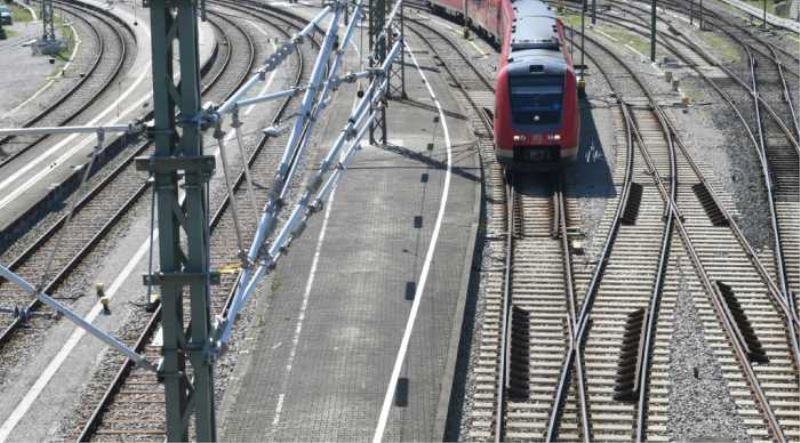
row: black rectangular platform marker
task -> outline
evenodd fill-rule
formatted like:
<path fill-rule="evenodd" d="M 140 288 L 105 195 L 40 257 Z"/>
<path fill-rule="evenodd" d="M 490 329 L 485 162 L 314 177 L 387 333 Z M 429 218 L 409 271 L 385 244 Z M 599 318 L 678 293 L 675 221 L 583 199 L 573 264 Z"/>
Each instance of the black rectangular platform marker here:
<path fill-rule="evenodd" d="M 414 227 L 420 229 L 418 228 L 422 228 L 423 224 L 423 217 L 421 216 L 415 216 L 414 219 Z"/>
<path fill-rule="evenodd" d="M 713 226 L 728 226 L 729 222 L 725 217 L 716 202 L 713 198 L 705 183 L 699 183 L 692 186 L 693 191 L 703 207 Z"/>
<path fill-rule="evenodd" d="M 405 299 L 410 301 L 414 299 L 416 291 L 416 282 L 412 281 L 408 281 L 406 282 L 405 291 Z"/>
<path fill-rule="evenodd" d="M 429 175 L 428 173 L 425 173 L 421 174 L 421 182 L 423 183 L 427 183 L 429 179 Z"/>
<path fill-rule="evenodd" d="M 406 377 L 400 377 L 397 384 L 395 394 L 395 406 L 400 407 L 408 407 L 409 389 L 409 379 Z"/>

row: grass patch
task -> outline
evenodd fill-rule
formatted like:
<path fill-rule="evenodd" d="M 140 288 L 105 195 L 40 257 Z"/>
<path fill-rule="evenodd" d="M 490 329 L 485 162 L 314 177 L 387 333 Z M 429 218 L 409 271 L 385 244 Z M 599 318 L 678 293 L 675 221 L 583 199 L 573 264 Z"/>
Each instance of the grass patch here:
<path fill-rule="evenodd" d="M 739 51 L 735 45 L 724 37 L 713 32 L 705 31 L 699 33 L 701 38 L 712 51 L 715 54 L 719 57 L 720 61 L 724 64 L 735 62 L 741 59 Z"/>
<path fill-rule="evenodd" d="M 650 50 L 650 46 L 649 41 L 635 34 L 619 29 L 619 28 L 606 25 L 599 25 L 598 29 L 610 36 L 618 40 L 620 44 L 629 46 L 642 54 L 648 54 Z"/>
<path fill-rule="evenodd" d="M 12 14 L 13 20 L 16 24 L 16 22 L 29 22 L 33 19 L 32 15 L 30 11 L 18 5 L 14 4 L 9 4 Z"/>
<path fill-rule="evenodd" d="M 76 42 L 76 37 L 72 29 L 67 22 L 65 22 L 63 18 L 59 16 L 54 16 L 54 22 L 56 29 L 56 33 L 59 35 L 63 42 L 62 48 L 56 56 L 57 59 L 64 62 L 68 61 Z"/>
<path fill-rule="evenodd" d="M 700 102 L 706 98 L 706 94 L 701 90 L 682 84 L 681 89 L 684 94 L 690 98 L 690 102 L 693 104 Z"/>
<path fill-rule="evenodd" d="M 564 24 L 578 30 L 580 30 L 581 19 L 580 15 L 572 14 L 565 14 L 561 16 L 562 20 Z M 586 21 L 589 22 L 589 20 Z"/>

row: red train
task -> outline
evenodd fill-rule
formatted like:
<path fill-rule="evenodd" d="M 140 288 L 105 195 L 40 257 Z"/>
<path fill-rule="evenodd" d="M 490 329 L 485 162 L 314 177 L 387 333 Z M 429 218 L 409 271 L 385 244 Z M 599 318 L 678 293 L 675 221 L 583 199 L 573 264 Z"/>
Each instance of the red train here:
<path fill-rule="evenodd" d="M 538 0 L 429 0 L 433 10 L 463 19 L 466 5 L 467 24 L 499 44 L 501 51 L 497 75 L 494 123 L 495 149 L 499 160 L 510 168 L 521 168 L 526 166 L 560 164 L 562 160 L 574 160 L 578 149 L 580 119 L 576 76 L 571 57 L 566 47 L 563 24 L 549 6 Z"/>

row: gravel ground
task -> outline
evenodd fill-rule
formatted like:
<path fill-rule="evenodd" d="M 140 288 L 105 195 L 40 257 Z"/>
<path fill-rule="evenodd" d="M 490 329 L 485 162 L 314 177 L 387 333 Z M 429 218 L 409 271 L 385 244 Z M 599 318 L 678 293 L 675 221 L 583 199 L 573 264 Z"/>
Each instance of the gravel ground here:
<path fill-rule="evenodd" d="M 682 127 L 688 129 L 680 133 L 692 156 L 700 162 L 706 174 L 716 189 L 730 194 L 735 205 L 733 213 L 744 234 L 753 247 L 759 250 L 769 245 L 769 211 L 766 192 L 761 174 L 761 166 L 754 147 L 739 120 L 733 113 L 729 105 L 719 103 L 719 99 L 701 79 L 684 79 L 687 88 L 692 90 L 694 94 L 702 94 L 702 103 L 708 103 L 701 108 L 693 107 L 689 113 L 671 112 L 670 116 Z"/>
<path fill-rule="evenodd" d="M 696 280 L 691 263 L 683 257 L 678 257 L 678 261 L 680 288 L 673 318 L 673 333 L 670 345 L 670 392 L 668 430 L 673 441 L 710 441 L 741 442 L 750 441 L 743 422 L 736 412 L 736 407 L 729 395 L 727 384 L 723 377 L 721 368 L 711 349 L 705 341 L 703 327 L 692 299 L 695 295 L 690 291 L 687 279 Z M 696 295 L 701 297 L 706 295 L 701 293 Z"/>

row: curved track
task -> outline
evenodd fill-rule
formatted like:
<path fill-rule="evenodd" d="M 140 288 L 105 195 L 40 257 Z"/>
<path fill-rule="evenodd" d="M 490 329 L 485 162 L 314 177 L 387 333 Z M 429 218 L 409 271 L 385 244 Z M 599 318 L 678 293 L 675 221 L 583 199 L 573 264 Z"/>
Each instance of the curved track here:
<path fill-rule="evenodd" d="M 110 171 L 100 171 L 101 177 L 84 196 L 77 196 L 74 215 L 67 225 L 67 214 L 60 215 L 29 244 L 14 248 L 22 250 L 9 261 L 9 268 L 33 282 L 41 285 L 44 291 L 50 293 L 61 292 L 76 298 L 82 296 L 85 290 L 83 276 L 74 274 L 95 249 L 106 239 L 143 197 L 150 186 L 146 178 L 136 171 L 133 163 L 136 157 L 152 152 L 152 145 L 148 142 L 131 141 L 136 144 L 125 157 Z M 4 348 L 13 340 L 18 338 L 24 342 L 31 332 L 47 328 L 50 324 L 50 309 L 45 309 L 40 314 L 40 303 L 6 281 L 0 281 L 0 294 L 6 311 L 0 318 L 0 347 Z M 228 44 L 224 48 L 210 68 L 211 72 L 204 76 L 204 91 L 212 95 L 216 89 L 230 90 L 239 80 L 230 77 L 241 77 L 248 72 L 240 66 L 237 74 L 232 74 L 230 65 L 233 54 Z M 230 26 L 220 34 L 226 40 L 230 38 L 227 33 L 240 32 Z M 31 326 L 22 334 L 16 334 L 22 326 Z M 49 264 L 49 275 L 43 275 Z M 24 314 L 14 316 L 13 310 Z M 26 346 L 16 342 L 14 346 Z"/>
<path fill-rule="evenodd" d="M 704 291 L 708 298 L 694 298 L 703 319 L 706 337 L 721 362 L 724 375 L 731 386 L 749 386 L 750 390 L 735 388 L 729 393 L 739 407 L 739 413 L 747 423 L 754 423 L 755 417 L 761 417 L 762 425 L 749 425 L 748 430 L 753 438 L 795 439 L 797 430 L 790 417 L 793 412 L 784 406 L 785 389 L 797 389 L 792 344 L 786 337 L 787 313 L 773 298 L 766 297 L 757 288 L 767 289 L 759 274 L 747 264 L 748 250 L 742 248 L 736 226 L 711 188 L 711 184 L 701 175 L 701 169 L 684 148 L 665 113 L 656 105 L 655 112 L 648 108 L 637 112 L 635 107 L 626 113 L 626 126 L 631 128 L 641 152 L 647 160 L 647 169 L 661 181 L 666 167 L 660 166 L 652 150 L 665 142 L 676 162 L 676 198 L 669 195 L 663 184 L 658 185 L 662 199 L 675 202 L 677 216 L 675 223 L 686 251 L 677 250 L 672 254 L 689 256 L 698 274 L 697 290 Z M 624 66 L 622 59 L 589 38 L 589 55 L 620 95 L 637 83 L 640 87 L 639 96 L 647 97 L 651 104 L 657 103 L 642 82 L 626 67 L 631 80 L 620 84 L 620 66 Z M 639 406 L 649 405 L 646 417 L 637 427 L 646 430 L 638 438 L 669 437 L 665 433 L 667 390 L 650 384 L 649 388 L 650 398 Z M 667 352 L 653 350 L 654 364 L 651 368 L 653 380 L 661 380 L 660 385 L 665 386 L 668 368 Z M 669 311 L 673 308 L 678 295 L 676 282 L 667 277 L 662 304 Z M 660 317 L 653 322 L 668 330 L 672 327 L 666 318 Z M 662 333 L 654 338 L 655 343 L 667 344 L 670 336 Z M 612 435 L 598 435 L 596 428 L 592 438 L 613 439 Z M 618 429 L 617 438 L 630 439 L 623 429 Z M 728 256 L 729 260 L 719 261 L 719 255 Z M 609 423 L 608 429 L 613 430 L 613 423 Z M 705 196 L 698 191 L 705 188 Z"/>
<path fill-rule="evenodd" d="M 114 357 L 118 361 L 113 378 L 107 388 L 86 418 L 78 439 L 82 441 L 116 439 L 162 439 L 165 435 L 163 416 L 163 388 L 153 374 L 133 367 L 130 361 Z M 211 234 L 212 266 L 218 268 L 236 261 L 238 251 L 229 239 L 234 238 L 234 225 L 230 208 L 230 196 L 226 193 L 222 199 L 212 200 L 211 208 L 215 208 L 211 222 Z M 255 20 L 261 23 L 267 23 L 286 38 L 290 37 L 289 29 L 299 29 L 306 21 L 289 13 L 267 7 L 257 7 L 249 9 L 231 2 L 217 1 L 225 9 L 214 9 L 214 14 L 222 14 L 232 20 L 238 19 Z M 153 360 L 157 359 L 160 352 L 160 344 L 152 339 L 158 328 L 159 309 L 152 316 L 143 318 L 134 325 L 128 325 L 125 340 L 134 343 L 135 348 Z M 264 177 L 269 175 L 277 165 L 277 159 L 268 152 L 270 147 L 285 144 L 285 136 L 272 139 L 262 135 L 249 155 L 248 163 L 254 176 Z M 220 285 L 212 287 L 212 312 L 222 315 L 227 309 L 238 278 L 235 274 L 224 274 Z M 239 208 L 248 208 L 238 214 L 245 229 L 244 238 L 251 238 L 257 220 L 247 204 L 243 187 L 244 175 L 243 171 L 238 173 L 234 188 Z M 303 67 L 313 63 L 313 55 L 308 51 L 298 51 L 294 85 L 300 84 L 307 75 Z M 297 100 L 289 98 L 281 103 L 272 118 L 273 125 L 278 122 L 292 111 L 292 106 Z M 106 367 L 114 368 L 113 364 Z"/>
<path fill-rule="evenodd" d="M 90 30 L 95 55 L 90 65 L 81 71 L 81 78 L 72 87 L 50 103 L 46 108 L 20 126 L 25 128 L 37 126 L 59 126 L 69 124 L 80 116 L 106 92 L 123 73 L 127 61 L 135 56 L 136 50 L 129 47 L 128 40 L 136 41 L 133 32 L 126 23 L 109 13 L 105 13 L 73 3 L 56 2 L 57 7 L 74 19 L 81 22 L 81 28 L 86 28 Z M 11 136 L 0 139 L 0 149 L 4 156 L 0 160 L 0 167 L 10 166 L 13 161 L 38 146 L 50 137 L 46 136 L 24 136 L 16 137 Z"/>
<path fill-rule="evenodd" d="M 493 252 L 504 251 L 505 279 L 498 278 L 495 268 L 488 270 L 487 299 L 480 308 L 483 328 L 476 342 L 479 356 L 471 369 L 476 375 L 468 421 L 469 439 L 488 439 L 617 441 L 670 439 L 667 427 L 669 396 L 670 346 L 673 314 L 680 295 L 688 286 L 701 317 L 707 341 L 720 363 L 739 413 L 753 438 L 796 439 L 798 432 L 787 397 L 798 390 L 791 335 L 798 318 L 789 312 L 787 300 L 781 300 L 770 265 L 759 260 L 728 211 L 730 196 L 719 197 L 682 142 L 671 121 L 625 61 L 590 38 L 589 55 L 620 98 L 618 118 L 620 145 L 628 146 L 627 162 L 618 162 L 618 180 L 630 164 L 631 177 L 642 205 L 636 209 L 629 191 L 623 191 L 627 178 L 617 185 L 620 196 L 605 218 L 621 227 L 609 230 L 609 255 L 601 254 L 594 272 L 574 272 L 581 310 L 578 315 L 571 314 L 568 286 L 569 264 L 556 268 L 570 245 L 549 249 L 540 244 L 536 249 L 551 265 L 525 268 L 532 255 L 524 241 L 546 237 L 552 232 L 554 209 L 563 205 L 519 194 L 518 184 L 509 189 L 508 224 L 492 232 L 510 232 L 507 246 L 492 248 Z M 446 71 L 469 96 L 471 87 L 459 83 L 459 76 L 470 80 L 461 60 Z M 574 359 L 564 363 L 563 356 L 573 345 L 582 350 L 584 370 L 575 372 Z M 572 344 L 573 326 L 588 325 L 585 343 Z M 443 49 L 427 33 L 425 37 L 434 53 L 453 53 L 452 48 Z M 540 289 L 535 291 L 536 274 L 526 275 L 526 269 L 538 269 Z M 549 312 L 519 329 L 537 312 Z M 682 261 L 692 263 L 688 279 Z M 582 382 L 586 388 L 584 401 L 578 394 Z M 672 232 L 679 234 L 680 242 L 672 242 Z M 515 359 L 515 345 L 524 349 Z M 524 307 L 529 292 L 536 293 Z M 530 228 L 529 239 L 521 233 Z"/>

